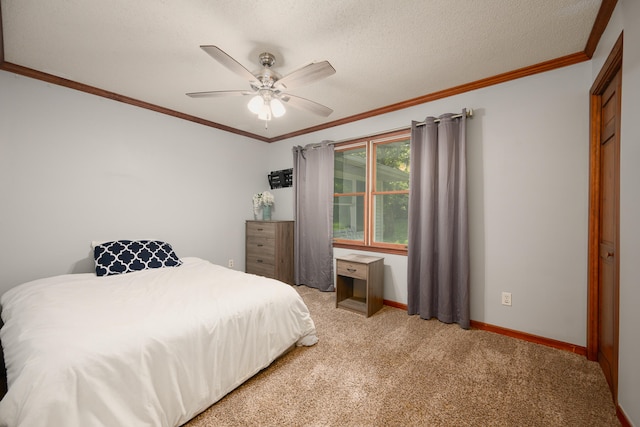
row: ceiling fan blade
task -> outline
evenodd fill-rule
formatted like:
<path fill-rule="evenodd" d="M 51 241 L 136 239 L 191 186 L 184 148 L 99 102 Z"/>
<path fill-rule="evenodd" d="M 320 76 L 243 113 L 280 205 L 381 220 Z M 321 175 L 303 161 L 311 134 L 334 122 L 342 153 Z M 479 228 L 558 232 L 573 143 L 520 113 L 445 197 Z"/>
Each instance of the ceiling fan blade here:
<path fill-rule="evenodd" d="M 307 99 L 300 97 L 288 94 L 281 94 L 280 99 L 284 102 L 293 107 L 308 111 L 313 113 L 324 117 L 328 117 L 333 111 L 332 109 L 323 105 Z"/>
<path fill-rule="evenodd" d="M 233 72 L 242 77 L 252 82 L 256 82 L 257 78 L 247 69 L 237 61 L 230 56 L 225 52 L 216 46 L 210 45 L 201 45 L 200 47 L 208 54 L 224 66 Z"/>
<path fill-rule="evenodd" d="M 283 87 L 289 89 L 312 83 L 319 80 L 327 77 L 335 73 L 336 71 L 328 61 L 321 61 L 312 63 L 295 70 L 278 80 L 275 84 L 276 87 Z"/>
<path fill-rule="evenodd" d="M 200 92 L 186 93 L 187 96 L 194 98 L 221 97 L 228 96 L 238 96 L 251 95 L 255 93 L 255 92 L 244 90 L 229 90 L 227 91 L 212 91 Z"/>

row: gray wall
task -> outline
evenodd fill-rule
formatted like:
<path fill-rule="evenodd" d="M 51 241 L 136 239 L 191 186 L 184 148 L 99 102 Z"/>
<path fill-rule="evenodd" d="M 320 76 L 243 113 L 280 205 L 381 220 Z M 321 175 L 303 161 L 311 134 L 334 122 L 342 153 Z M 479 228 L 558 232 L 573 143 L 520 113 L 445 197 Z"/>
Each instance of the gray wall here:
<path fill-rule="evenodd" d="M 266 165 L 261 161 L 269 148 L 267 144 L 128 105 L 0 71 L 0 293 L 22 282 L 50 275 L 91 271 L 90 241 L 124 238 L 155 238 L 171 242 L 179 256 L 198 256 L 224 265 L 233 258 L 237 269 L 244 270 L 244 220 L 252 217 L 252 194 L 268 188 Z"/>
<path fill-rule="evenodd" d="M 579 345 L 586 346 L 586 282 L 588 183 L 588 89 L 591 72 L 590 62 L 576 65 L 475 91 L 423 105 L 276 143 L 269 154 L 273 160 L 287 158 L 291 165 L 291 147 L 324 140 L 341 140 L 410 125 L 411 120 L 423 120 L 426 116 L 459 111 L 464 107 L 474 108 L 475 117 L 467 121 L 471 264 L 471 319 Z M 406 278 L 406 257 L 384 254 L 386 269 L 384 299 L 407 303 Z M 513 304 L 510 308 L 501 305 L 501 291 L 512 292 Z M 348 252 L 338 249 L 336 255 Z"/>

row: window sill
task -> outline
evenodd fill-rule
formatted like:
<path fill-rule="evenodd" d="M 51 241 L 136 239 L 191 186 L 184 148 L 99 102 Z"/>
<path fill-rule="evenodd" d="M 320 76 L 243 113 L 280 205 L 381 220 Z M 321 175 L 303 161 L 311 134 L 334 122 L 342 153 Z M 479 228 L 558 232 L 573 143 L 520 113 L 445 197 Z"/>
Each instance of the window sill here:
<path fill-rule="evenodd" d="M 387 253 L 389 254 L 402 255 L 406 256 L 408 251 L 405 249 L 401 249 L 381 247 L 361 245 L 350 244 L 342 243 L 335 243 L 334 241 L 333 246 L 335 248 L 349 249 L 370 252 Z"/>

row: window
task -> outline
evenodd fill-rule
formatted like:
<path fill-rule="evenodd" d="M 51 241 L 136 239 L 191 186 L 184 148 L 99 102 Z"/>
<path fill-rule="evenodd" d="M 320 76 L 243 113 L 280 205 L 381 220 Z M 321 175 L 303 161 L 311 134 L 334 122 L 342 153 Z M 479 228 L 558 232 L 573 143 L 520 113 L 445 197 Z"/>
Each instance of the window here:
<path fill-rule="evenodd" d="M 334 170 L 334 199 L 333 222 L 334 245 L 340 247 L 364 248 L 406 254 L 408 221 L 409 176 L 409 152 L 410 130 L 405 130 L 368 139 L 347 142 L 336 147 Z"/>

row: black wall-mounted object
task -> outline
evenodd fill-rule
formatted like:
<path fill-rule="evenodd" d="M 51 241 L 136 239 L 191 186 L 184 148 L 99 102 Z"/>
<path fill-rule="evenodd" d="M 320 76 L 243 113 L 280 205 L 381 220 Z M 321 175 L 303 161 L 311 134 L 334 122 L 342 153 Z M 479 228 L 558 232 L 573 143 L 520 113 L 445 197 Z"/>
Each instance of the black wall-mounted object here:
<path fill-rule="evenodd" d="M 293 185 L 293 175 L 292 177 L 293 169 L 291 168 L 277 171 L 272 171 L 268 176 L 269 183 L 271 189 L 290 187 Z"/>

